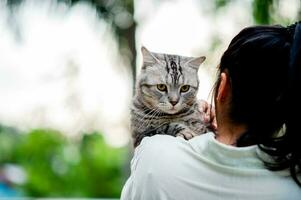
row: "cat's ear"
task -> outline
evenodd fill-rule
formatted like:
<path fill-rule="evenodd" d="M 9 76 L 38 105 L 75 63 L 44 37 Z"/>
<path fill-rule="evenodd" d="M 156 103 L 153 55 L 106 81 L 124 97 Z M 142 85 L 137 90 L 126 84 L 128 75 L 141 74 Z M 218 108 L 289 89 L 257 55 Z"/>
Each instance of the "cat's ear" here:
<path fill-rule="evenodd" d="M 186 64 L 191 67 L 197 70 L 199 69 L 200 65 L 204 62 L 206 58 L 205 56 L 200 56 L 202 57 L 191 58 L 188 60 Z"/>
<path fill-rule="evenodd" d="M 143 68 L 145 68 L 145 67 L 153 64 L 161 62 L 155 57 L 155 55 L 143 46 L 142 45 L 141 50 L 143 58 Z"/>

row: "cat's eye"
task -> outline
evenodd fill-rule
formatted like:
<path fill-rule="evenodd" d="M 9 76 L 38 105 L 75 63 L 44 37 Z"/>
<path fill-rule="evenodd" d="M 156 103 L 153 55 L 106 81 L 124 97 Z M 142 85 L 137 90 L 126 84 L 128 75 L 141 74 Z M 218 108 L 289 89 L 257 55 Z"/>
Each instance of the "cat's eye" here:
<path fill-rule="evenodd" d="M 183 93 L 188 91 L 190 88 L 190 86 L 188 85 L 183 85 L 180 90 L 180 92 L 184 92 Z"/>
<path fill-rule="evenodd" d="M 157 87 L 158 90 L 161 91 L 167 91 L 167 86 L 164 84 L 158 84 Z"/>

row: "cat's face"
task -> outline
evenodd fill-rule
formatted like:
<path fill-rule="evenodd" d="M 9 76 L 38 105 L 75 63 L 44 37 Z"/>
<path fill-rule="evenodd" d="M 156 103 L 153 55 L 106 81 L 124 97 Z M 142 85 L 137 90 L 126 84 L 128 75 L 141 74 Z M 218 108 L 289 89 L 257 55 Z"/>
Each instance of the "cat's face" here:
<path fill-rule="evenodd" d="M 142 47 L 143 60 L 143 64 L 141 72 L 138 78 L 136 89 L 137 94 L 147 107 L 164 113 L 175 114 L 186 108 L 190 107 L 195 103 L 198 86 L 198 77 L 197 73 L 200 65 L 205 59 L 205 57 L 194 58 L 174 55 L 162 54 L 150 52 L 146 48 Z"/>

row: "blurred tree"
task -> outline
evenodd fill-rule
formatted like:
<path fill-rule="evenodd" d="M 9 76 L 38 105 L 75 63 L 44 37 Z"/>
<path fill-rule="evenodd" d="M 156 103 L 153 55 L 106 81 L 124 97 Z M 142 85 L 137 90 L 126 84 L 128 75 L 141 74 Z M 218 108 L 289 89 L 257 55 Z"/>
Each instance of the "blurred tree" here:
<path fill-rule="evenodd" d="M 80 2 L 90 3 L 96 8 L 99 17 L 104 19 L 111 24 L 114 31 L 119 45 L 120 55 L 124 56 L 130 61 L 131 67 L 130 71 L 131 71 L 133 79 L 135 82 L 136 72 L 136 65 L 135 61 L 136 59 L 135 38 L 135 34 L 136 24 L 133 18 L 134 12 L 134 4 L 133 0 L 55 0 L 58 2 L 62 2 L 70 5 L 71 6 Z M 18 6 L 22 2 L 26 0 L 7 0 L 7 4 L 11 7 Z"/>
<path fill-rule="evenodd" d="M 222 7 L 226 6 L 229 1 L 230 0 L 215 0 L 215 6 L 217 9 Z"/>
<path fill-rule="evenodd" d="M 253 3 L 253 16 L 255 20 L 256 23 L 261 24 L 270 24 L 271 22 L 271 12 L 273 12 L 273 2 L 274 4 L 276 0 L 254 0 Z"/>
<path fill-rule="evenodd" d="M 6 163 L 12 160 L 14 155 L 14 147 L 16 147 L 19 142 L 20 138 L 21 137 L 18 137 L 19 134 L 17 130 L 13 128 L 0 125 L 0 153 L 1 151 L 0 158 L 0 163 Z"/>
<path fill-rule="evenodd" d="M 60 133 L 56 131 L 43 129 L 35 130 L 25 134 L 14 133 L 10 130 L 1 132 L 0 128 L 0 152 L 4 152 L 0 155 L 0 165 L 6 163 L 12 163 L 23 167 L 28 177 L 25 185 L 19 185 L 28 196 L 39 197 L 43 196 L 48 197 L 57 197 L 61 196 L 72 197 L 119 197 L 124 179 L 122 174 L 124 163 L 128 158 L 127 150 L 123 148 L 112 148 L 106 144 L 100 133 L 85 134 L 82 140 L 78 142 L 69 141 Z M 135 43 L 135 31 L 136 25 L 133 19 L 133 15 L 134 9 L 132 0 L 53 0 L 60 3 L 64 3 L 70 6 L 83 2 L 91 4 L 97 9 L 98 17 L 106 20 L 112 27 L 119 45 L 120 55 L 128 59 L 131 65 L 131 71 L 134 80 L 136 73 L 135 60 L 136 56 Z M 20 5 L 24 0 L 8 0 L 6 1 L 12 11 L 12 18 L 14 9 Z"/>
<path fill-rule="evenodd" d="M 25 183 L 21 185 L 14 185 L 22 191 L 25 195 L 35 197 L 96 197 L 119 198 L 123 182 L 122 171 L 127 158 L 127 150 L 124 148 L 114 148 L 106 144 L 101 134 L 96 132 L 84 134 L 82 138 L 78 141 L 69 140 L 63 136 L 60 132 L 52 130 L 39 129 L 31 131 L 25 134 L 21 134 L 14 129 L 6 127 L 0 126 L 0 148 L 1 152 L 0 163 L 0 167 L 4 164 L 8 163 L 22 167 L 25 172 L 27 177 Z"/>
<path fill-rule="evenodd" d="M 279 0 L 253 0 L 252 3 L 252 11 L 253 17 L 256 23 L 259 24 L 268 24 L 275 23 L 275 21 L 273 17 L 278 14 L 279 4 Z M 228 5 L 231 2 L 235 0 L 215 0 L 215 8 L 218 9 Z M 301 6 L 299 6 L 299 10 L 297 19 L 294 20 L 301 20 Z M 288 24 L 293 23 L 288 21 L 287 23 L 285 19 L 280 19 L 279 18 L 276 20 L 278 24 L 280 20 L 282 20 Z"/>
<path fill-rule="evenodd" d="M 99 16 L 105 19 L 112 24 L 113 29 L 115 30 L 116 34 L 115 34 L 120 46 L 120 51 L 121 55 L 125 55 L 129 59 L 131 66 L 132 78 L 135 83 L 136 71 L 136 65 L 135 61 L 136 59 L 135 36 L 136 24 L 133 18 L 134 12 L 134 4 L 133 0 L 63 0 L 71 3 L 72 5 L 78 2 L 89 2 L 93 4 L 96 8 L 99 14 Z"/>

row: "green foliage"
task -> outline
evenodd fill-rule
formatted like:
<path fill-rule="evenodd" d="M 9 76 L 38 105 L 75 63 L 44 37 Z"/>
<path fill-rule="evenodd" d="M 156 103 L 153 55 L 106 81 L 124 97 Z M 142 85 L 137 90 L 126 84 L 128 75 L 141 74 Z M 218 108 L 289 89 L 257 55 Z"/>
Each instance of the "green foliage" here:
<path fill-rule="evenodd" d="M 261 24 L 269 24 L 271 21 L 271 16 L 272 8 L 274 0 L 254 0 L 253 3 L 253 15 L 256 22 L 256 23 Z"/>
<path fill-rule="evenodd" d="M 252 9 L 253 17 L 256 23 L 259 24 L 270 24 L 272 21 L 272 15 L 276 12 L 274 8 L 272 7 L 280 0 L 252 0 Z M 215 0 L 215 5 L 216 9 L 218 9 L 227 6 L 232 0 Z"/>
<path fill-rule="evenodd" d="M 40 197 L 119 197 L 124 179 L 123 178 L 122 169 L 127 158 L 127 150 L 124 148 L 114 148 L 106 144 L 101 134 L 96 133 L 85 134 L 79 141 L 74 141 L 66 138 L 59 132 L 52 130 L 48 130 L 40 129 L 21 134 L 14 130 L 2 127 L 0 130 L 0 149 L 1 153 L 0 162 L 0 166 L 6 163 L 10 163 L 20 166 L 24 169 L 27 176 L 27 181 L 22 185 L 15 186 L 22 190 L 27 196 Z"/>
<path fill-rule="evenodd" d="M 228 0 L 215 0 L 215 7 L 218 9 L 226 6 L 230 1 Z"/>
<path fill-rule="evenodd" d="M 5 127 L 0 126 L 0 163 L 3 163 L 8 162 L 12 160 L 14 155 L 14 151 L 16 146 L 19 142 L 19 139 L 18 134 L 16 130 L 11 128 Z"/>

